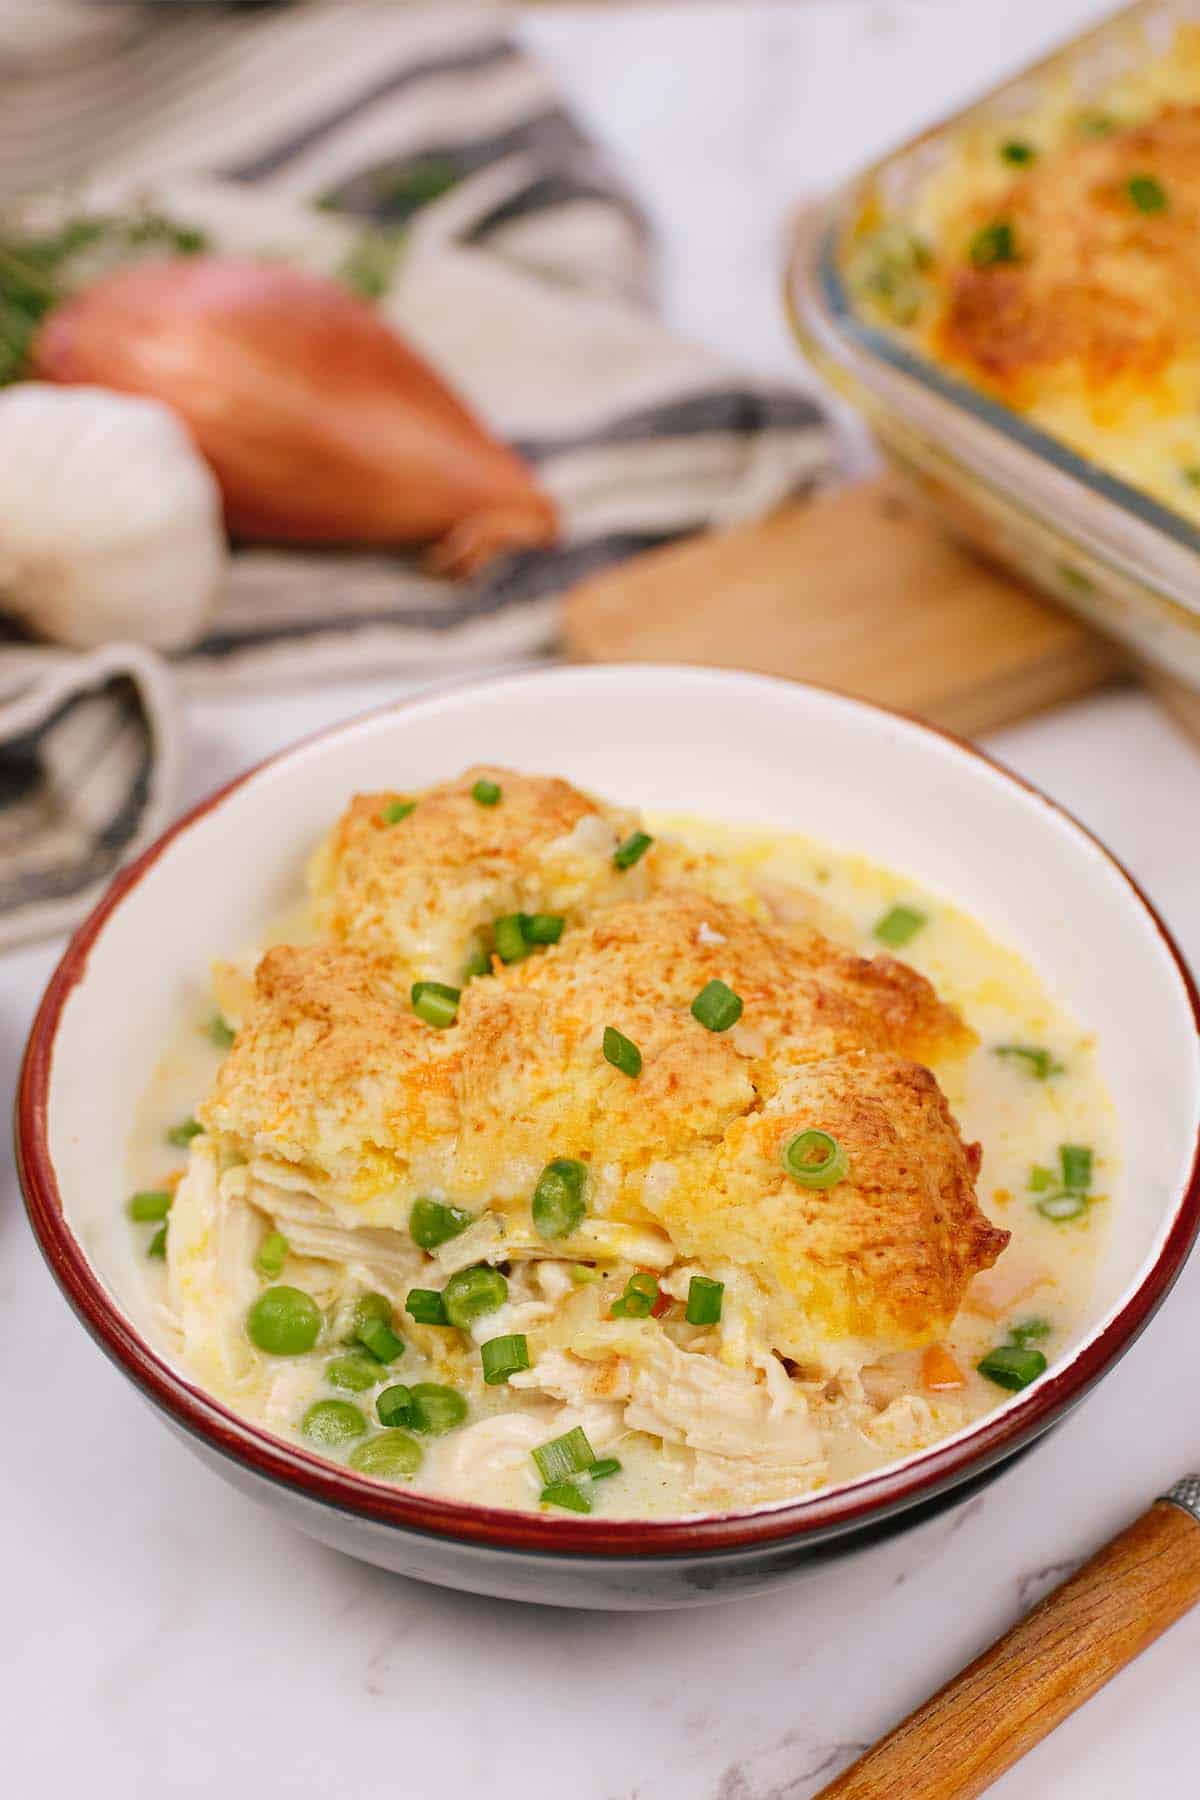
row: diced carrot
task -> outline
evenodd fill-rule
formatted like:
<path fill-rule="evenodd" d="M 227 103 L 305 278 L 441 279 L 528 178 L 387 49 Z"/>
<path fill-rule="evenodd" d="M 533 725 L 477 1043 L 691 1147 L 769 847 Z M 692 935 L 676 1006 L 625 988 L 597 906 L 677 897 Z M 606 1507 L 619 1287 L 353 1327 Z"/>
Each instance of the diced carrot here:
<path fill-rule="evenodd" d="M 660 1290 L 659 1294 L 652 1307 L 650 1316 L 656 1319 L 663 1317 L 670 1309 L 673 1303 L 672 1296 L 665 1292 Z"/>
<path fill-rule="evenodd" d="M 925 1350 L 922 1361 L 922 1383 L 927 1390 L 934 1392 L 945 1392 L 963 1388 L 966 1384 L 965 1375 L 953 1355 L 942 1344 L 933 1344 Z"/>

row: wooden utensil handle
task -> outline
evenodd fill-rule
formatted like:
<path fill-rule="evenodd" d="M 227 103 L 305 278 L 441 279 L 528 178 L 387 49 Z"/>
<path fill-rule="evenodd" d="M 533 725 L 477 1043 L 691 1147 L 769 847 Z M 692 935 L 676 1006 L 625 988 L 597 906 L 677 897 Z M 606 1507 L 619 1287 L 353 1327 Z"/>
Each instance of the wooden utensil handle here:
<path fill-rule="evenodd" d="M 972 1800 L 1200 1599 L 1200 1479 L 1191 1476 L 1171 1493 L 1183 1497 L 1159 1500 L 970 1665 L 816 1797 L 827 1800 Z"/>

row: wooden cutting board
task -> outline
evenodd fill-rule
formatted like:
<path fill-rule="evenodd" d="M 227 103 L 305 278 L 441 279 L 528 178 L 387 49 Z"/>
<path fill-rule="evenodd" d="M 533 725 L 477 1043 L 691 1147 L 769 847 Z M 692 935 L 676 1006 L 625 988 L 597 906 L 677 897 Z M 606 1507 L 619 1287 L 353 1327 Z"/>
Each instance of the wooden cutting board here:
<path fill-rule="evenodd" d="M 965 736 L 981 733 L 1079 695 L 1128 673 L 1128 658 L 1090 628 L 952 542 L 886 475 L 787 506 L 763 521 L 650 552 L 582 584 L 566 597 L 565 630 L 567 652 L 583 660 L 677 661 L 743 668 L 814 680 L 918 715 Z"/>

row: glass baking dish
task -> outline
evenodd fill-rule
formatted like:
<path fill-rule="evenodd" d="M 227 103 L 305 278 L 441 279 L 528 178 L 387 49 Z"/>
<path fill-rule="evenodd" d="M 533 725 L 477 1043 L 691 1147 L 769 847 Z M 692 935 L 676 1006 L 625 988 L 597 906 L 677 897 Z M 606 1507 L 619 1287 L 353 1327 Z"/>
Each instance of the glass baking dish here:
<path fill-rule="evenodd" d="M 1096 107 L 1120 77 L 1170 47 L 1178 24 L 1200 20 L 1200 0 L 1142 0 L 890 153 L 800 218 L 794 229 L 785 279 L 788 312 L 802 347 L 823 376 L 866 417 L 887 460 L 953 531 L 1175 677 L 1200 689 L 1200 533 L 1189 521 L 935 364 L 863 314 L 845 274 L 858 222 L 872 210 L 894 211 L 930 173 L 964 127 L 990 122 L 1010 127 L 1053 95 L 1058 103 Z"/>

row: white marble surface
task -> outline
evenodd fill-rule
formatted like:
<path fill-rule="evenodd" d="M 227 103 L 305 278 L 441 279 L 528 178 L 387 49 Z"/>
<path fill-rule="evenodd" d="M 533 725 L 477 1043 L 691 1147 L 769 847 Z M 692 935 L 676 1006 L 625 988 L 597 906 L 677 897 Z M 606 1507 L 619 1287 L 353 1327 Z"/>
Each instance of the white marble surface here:
<path fill-rule="evenodd" d="M 508 1607 L 392 1579 L 276 1529 L 172 1440 L 71 1321 L 35 1256 L 8 1170 L 0 1226 L 0 1366 L 5 1370 L 0 1522 L 0 1787 L 13 1796 L 302 1796 L 488 1792 L 496 1800 L 569 1794 L 587 1800 L 806 1800 L 849 1756 L 972 1655 L 1053 1579 L 1200 1457 L 1194 1374 L 1200 1263 L 1099 1393 L 1039 1450 L 969 1504 L 919 1532 L 859 1554 L 789 1590 L 707 1614 L 618 1617 Z M 680 324 L 770 371 L 791 367 L 775 303 L 775 244 L 785 206 L 1098 11 L 1095 0 L 810 0 L 804 5 L 555 9 L 526 26 L 589 118 L 633 170 L 663 231 L 665 302 Z M 1122 692 L 999 735 L 992 748 L 1075 810 L 1127 860 L 1200 964 L 1200 758 L 1140 695 Z M 1196 1792 L 1198 1612 L 993 1789 L 999 1800 L 1153 1800 Z M 191 708 L 188 799 L 294 736 L 396 693 L 394 682 Z M 11 1080 L 33 1005 L 58 951 L 48 945 L 0 960 L 0 1057 Z"/>

